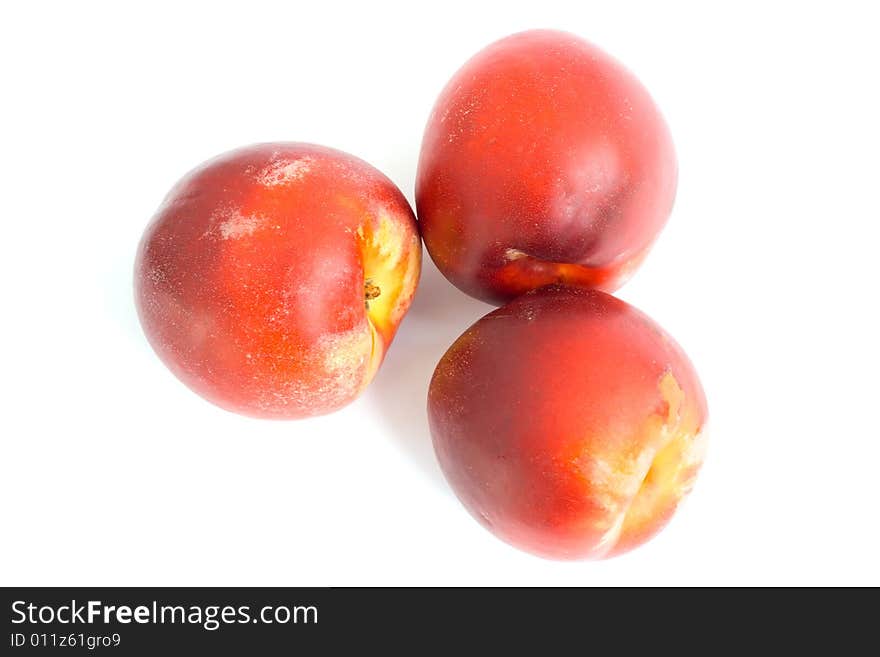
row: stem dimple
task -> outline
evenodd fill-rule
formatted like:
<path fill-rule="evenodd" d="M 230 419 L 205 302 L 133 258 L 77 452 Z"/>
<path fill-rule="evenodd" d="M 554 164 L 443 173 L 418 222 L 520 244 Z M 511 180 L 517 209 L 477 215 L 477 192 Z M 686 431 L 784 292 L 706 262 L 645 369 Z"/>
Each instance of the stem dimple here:
<path fill-rule="evenodd" d="M 369 304 L 369 301 L 378 298 L 381 294 L 381 290 L 378 285 L 375 284 L 372 279 L 369 278 L 365 280 L 364 287 L 364 293 L 365 303 Z"/>

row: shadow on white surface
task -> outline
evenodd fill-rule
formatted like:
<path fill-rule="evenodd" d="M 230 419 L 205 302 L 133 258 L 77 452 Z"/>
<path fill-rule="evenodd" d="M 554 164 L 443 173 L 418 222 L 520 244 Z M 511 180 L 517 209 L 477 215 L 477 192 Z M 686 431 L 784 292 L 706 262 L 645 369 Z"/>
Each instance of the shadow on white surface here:
<path fill-rule="evenodd" d="M 422 275 L 416 297 L 375 379 L 367 390 L 366 402 L 376 410 L 380 424 L 386 428 L 388 437 L 430 480 L 448 490 L 447 486 L 435 458 L 428 426 L 426 409 L 427 393 L 431 377 L 438 361 L 453 342 L 468 326 L 494 308 L 462 293 L 444 278 L 430 259 L 424 252 Z"/>

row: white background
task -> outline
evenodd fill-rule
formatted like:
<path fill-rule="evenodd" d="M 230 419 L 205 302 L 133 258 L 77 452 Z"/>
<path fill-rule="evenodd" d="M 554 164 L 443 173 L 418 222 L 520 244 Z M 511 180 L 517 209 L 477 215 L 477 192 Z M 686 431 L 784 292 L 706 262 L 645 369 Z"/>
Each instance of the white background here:
<path fill-rule="evenodd" d="M 569 2 L 275 3 L 4 3 L 0 12 L 0 166 L 2 334 L 2 453 L 0 457 L 0 583 L 7 585 L 421 585 L 879 584 L 880 373 L 877 257 L 880 234 L 880 48 L 872 3 L 689 3 Z M 438 91 L 466 58 L 498 37 L 535 26 L 574 30 L 617 56 L 645 82 L 668 119 L 677 145 L 681 174 L 676 209 L 648 261 L 619 295 L 649 313 L 684 345 L 704 379 L 712 418 L 711 454 L 693 494 L 661 536 L 629 555 L 606 562 L 560 563 L 537 559 L 501 543 L 473 522 L 447 487 L 434 461 L 424 409 L 428 381 L 436 361 L 459 333 L 489 309 L 447 285 L 427 258 L 417 299 L 375 381 L 361 399 L 333 416 L 298 422 L 255 421 L 216 409 L 179 384 L 147 347 L 132 306 L 131 273 L 137 240 L 162 197 L 179 176 L 204 159 L 242 144 L 275 140 L 312 141 L 347 150 L 371 162 L 394 179 L 411 201 L 422 129 Z"/>

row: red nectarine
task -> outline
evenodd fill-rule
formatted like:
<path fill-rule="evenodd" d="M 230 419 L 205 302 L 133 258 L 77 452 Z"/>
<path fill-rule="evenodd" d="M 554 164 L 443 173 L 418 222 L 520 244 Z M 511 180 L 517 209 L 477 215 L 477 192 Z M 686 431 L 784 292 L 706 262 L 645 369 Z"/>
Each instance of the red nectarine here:
<path fill-rule="evenodd" d="M 692 485 L 703 458 L 707 409 L 703 390 L 691 363 L 677 344 L 649 318 L 628 304 L 600 291 L 571 287 L 551 286 L 532 291 L 479 320 L 456 341 L 439 362 L 430 385 L 428 401 L 429 421 L 438 460 L 451 486 L 474 517 L 503 540 L 542 556 L 561 559 L 599 558 L 618 554 L 646 541 L 663 527 Z"/>
<path fill-rule="evenodd" d="M 432 111 L 424 135 L 416 183 L 417 213 L 424 242 L 436 265 L 450 281 L 469 294 L 492 303 L 502 303 L 536 287 L 552 283 L 572 283 L 612 291 L 621 285 L 640 263 L 671 212 L 677 181 L 676 157 L 668 128 L 647 91 L 621 64 L 579 37 L 563 32 L 540 30 L 516 34 L 490 45 L 467 62 L 446 85 Z"/>
<path fill-rule="evenodd" d="M 294 418 L 330 412 L 353 400 L 372 379 L 414 294 L 420 270 L 421 247 L 414 216 L 405 198 L 391 181 L 367 163 L 343 152 L 308 144 L 282 143 L 257 145 L 222 155 L 192 171 L 170 192 L 144 234 L 137 256 L 135 278 L 137 308 L 147 337 L 162 360 L 190 388 L 223 408 L 258 417 Z"/>

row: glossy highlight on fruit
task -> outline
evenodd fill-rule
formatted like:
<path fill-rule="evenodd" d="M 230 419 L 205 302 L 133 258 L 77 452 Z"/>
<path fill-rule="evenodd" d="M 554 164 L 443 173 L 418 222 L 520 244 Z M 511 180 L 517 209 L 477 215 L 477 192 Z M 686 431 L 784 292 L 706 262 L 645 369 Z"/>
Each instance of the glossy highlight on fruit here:
<path fill-rule="evenodd" d="M 426 247 L 440 270 L 454 285 L 471 295 L 497 305 L 545 284 L 568 283 L 612 291 L 622 285 L 642 261 L 671 212 L 677 184 L 677 164 L 672 140 L 664 120 L 643 85 L 617 61 L 577 36 L 559 31 L 536 30 L 516 34 L 491 44 L 468 61 L 450 80 L 434 105 L 423 139 L 416 184 L 417 215 Z"/>
<path fill-rule="evenodd" d="M 325 147 L 299 143 L 270 143 L 247 147 L 219 156 L 186 175 L 169 193 L 142 237 L 135 265 L 135 298 L 142 326 L 155 351 L 178 378 L 203 397 L 228 410 L 263 418 L 298 418 L 332 412 L 353 400 L 373 378 L 413 297 L 420 271 L 421 246 L 415 218 L 403 195 L 389 179 L 359 158 Z"/>
<path fill-rule="evenodd" d="M 594 559 L 618 555 L 646 541 L 665 525 L 692 486 L 705 454 L 706 400 L 696 372 L 681 348 L 652 320 L 628 304 L 600 291 L 551 285 L 531 292 L 477 321 L 450 348 L 436 367 L 428 395 L 429 423 L 438 460 L 450 485 L 472 515 L 495 535 L 520 549 L 554 559 Z"/>

